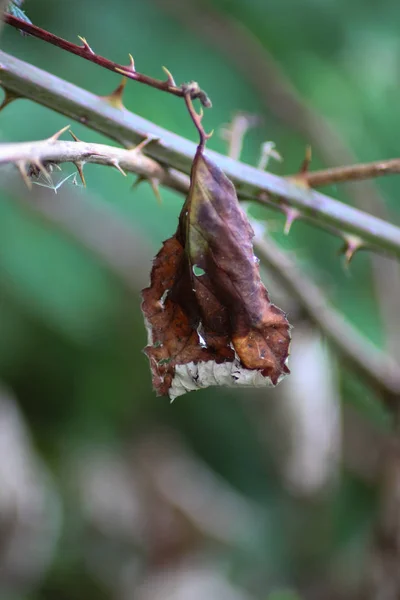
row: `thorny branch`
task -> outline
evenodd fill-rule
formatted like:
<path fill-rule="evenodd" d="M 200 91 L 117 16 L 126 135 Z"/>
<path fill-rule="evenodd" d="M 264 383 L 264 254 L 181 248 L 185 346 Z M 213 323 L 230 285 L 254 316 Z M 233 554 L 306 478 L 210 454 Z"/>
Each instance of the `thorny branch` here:
<path fill-rule="evenodd" d="M 130 65 L 122 65 L 105 58 L 95 53 L 88 43 L 85 38 L 78 36 L 82 42 L 82 46 L 70 42 L 37 26 L 16 17 L 10 14 L 4 14 L 3 17 L 4 22 L 21 31 L 83 58 L 113 72 L 122 73 L 125 77 L 179 97 L 184 97 L 189 88 L 192 99 L 198 98 L 204 107 L 211 108 L 211 101 L 203 90 L 200 89 L 197 83 L 191 82 L 190 86 L 185 85 L 177 86 L 173 77 L 166 67 L 162 67 L 167 76 L 166 80 L 162 81 L 143 74 L 136 71 L 133 55 L 129 55 L 130 61 Z"/>
<path fill-rule="evenodd" d="M 83 173 L 84 165 L 90 163 L 114 167 L 124 175 L 128 172 L 135 173 L 141 178 L 157 183 L 181 192 L 186 191 L 185 183 L 183 183 L 181 174 L 170 171 L 152 159 L 144 155 L 142 151 L 146 144 L 150 144 L 152 139 L 145 139 L 143 143 L 130 150 L 101 144 L 96 144 L 79 141 L 61 141 L 57 138 L 67 129 L 66 128 L 47 139 L 42 141 L 5 144 L 0 144 L 0 165 L 13 164 L 27 176 L 32 166 L 41 172 L 50 164 L 74 163 L 84 184 L 85 184 Z M 30 188 L 29 178 L 23 177 Z"/>
<path fill-rule="evenodd" d="M 0 51 L 0 79 L 3 87 L 9 95 L 28 98 L 74 119 L 128 147 L 139 143 L 149 136 L 159 139 L 147 147 L 147 154 L 172 169 L 189 173 L 196 150 L 195 144 L 128 111 L 111 105 L 105 100 L 97 96 Z M 342 237 L 351 252 L 363 247 L 400 256 L 400 228 L 315 191 L 307 189 L 296 183 L 260 170 L 212 151 L 207 151 L 208 156 L 221 168 L 237 187 L 239 197 L 252 198 L 259 202 L 275 207 L 292 216 L 289 210 L 295 209 L 295 217 L 308 219 Z"/>

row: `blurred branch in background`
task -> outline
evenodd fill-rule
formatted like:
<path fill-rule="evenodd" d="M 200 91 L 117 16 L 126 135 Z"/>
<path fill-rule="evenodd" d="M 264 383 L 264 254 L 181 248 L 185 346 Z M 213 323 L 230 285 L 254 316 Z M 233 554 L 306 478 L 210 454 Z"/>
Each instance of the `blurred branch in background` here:
<path fill-rule="evenodd" d="M 0 74 L 3 88 L 14 94 L 28 98 L 73 118 L 129 147 L 151 137 L 155 141 L 146 148 L 149 155 L 172 168 L 188 173 L 196 149 L 196 145 L 128 111 L 115 108 L 103 99 L 55 77 L 0 51 Z M 212 151 L 208 151 L 208 156 L 219 166 L 238 188 L 239 196 L 250 194 L 256 201 L 277 207 L 285 212 L 288 206 L 296 209 L 296 219 L 305 218 L 342 237 L 347 245 L 355 243 L 353 236 L 357 236 L 355 251 L 363 247 L 400 256 L 400 228 L 385 222 L 312 190 L 307 189 L 292 182 L 236 161 Z"/>
<path fill-rule="evenodd" d="M 191 597 L 196 598 L 213 597 L 221 597 L 229 600 L 251 598 L 245 592 L 233 586 L 213 565 L 212 556 L 217 557 L 222 548 L 239 548 L 250 544 L 257 535 L 265 517 L 262 508 L 241 494 L 209 469 L 201 459 L 193 454 L 177 433 L 167 428 L 153 427 L 142 433 L 139 439 L 119 453 L 97 447 L 82 448 L 68 468 L 72 471 L 86 520 L 91 530 L 91 543 L 87 548 L 86 559 L 97 578 L 103 579 L 116 598 L 142 600 L 164 598 L 171 600 L 185 598 L 189 588 Z M 138 568 L 128 569 L 112 556 L 118 547 L 125 546 Z M 96 547 L 101 541 L 102 545 L 110 549 L 110 560 L 105 568 L 102 556 L 96 556 Z M 136 546 L 146 553 L 146 572 L 139 570 L 140 556 L 133 551 Z M 201 551 L 206 543 L 212 555 L 207 559 Z"/>

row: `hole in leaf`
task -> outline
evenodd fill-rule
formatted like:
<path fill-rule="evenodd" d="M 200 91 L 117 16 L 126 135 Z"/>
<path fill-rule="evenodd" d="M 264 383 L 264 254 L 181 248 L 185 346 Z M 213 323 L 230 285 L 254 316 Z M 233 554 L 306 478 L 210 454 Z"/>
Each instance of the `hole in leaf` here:
<path fill-rule="evenodd" d="M 197 328 L 197 333 L 199 337 L 199 343 L 202 348 L 206 348 L 207 346 L 206 342 L 202 334 L 203 330 L 202 323 L 199 323 L 198 327 Z"/>
<path fill-rule="evenodd" d="M 205 273 L 204 269 L 203 269 L 197 265 L 193 265 L 192 270 L 193 270 L 193 274 L 197 277 L 199 277 L 205 274 Z"/>
<path fill-rule="evenodd" d="M 160 302 L 163 307 L 164 307 L 165 301 L 167 297 L 170 290 L 168 288 L 167 291 L 166 289 L 160 299 Z"/>

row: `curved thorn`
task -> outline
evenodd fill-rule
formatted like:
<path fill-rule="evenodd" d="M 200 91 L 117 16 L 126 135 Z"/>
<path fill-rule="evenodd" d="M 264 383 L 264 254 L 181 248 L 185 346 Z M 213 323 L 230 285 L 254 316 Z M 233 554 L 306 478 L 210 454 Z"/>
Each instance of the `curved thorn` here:
<path fill-rule="evenodd" d="M 131 187 L 131 190 L 133 190 L 137 188 L 140 184 L 147 180 L 147 178 L 146 177 L 142 175 L 138 175 L 136 179 L 133 183 Z"/>
<path fill-rule="evenodd" d="M 126 177 L 127 175 L 125 171 L 120 167 L 119 162 L 115 159 L 114 158 L 111 162 L 111 163 L 122 175 Z"/>
<path fill-rule="evenodd" d="M 26 162 L 24 161 L 17 161 L 15 164 L 18 169 L 23 180 L 29 190 L 32 190 L 32 182 L 29 176 L 28 175 Z"/>
<path fill-rule="evenodd" d="M 24 97 L 19 94 L 17 94 L 8 90 L 4 88 L 4 96 L 3 100 L 0 105 L 0 111 L 2 110 L 12 102 L 18 99 Z"/>
<path fill-rule="evenodd" d="M 288 209 L 284 211 L 286 216 L 286 219 L 284 227 L 284 233 L 285 235 L 289 235 L 292 226 L 295 221 L 301 216 L 298 210 L 294 209 Z"/>
<path fill-rule="evenodd" d="M 70 125 L 67 125 L 48 138 L 48 142 L 54 142 L 58 140 L 60 136 L 70 128 Z"/>
<path fill-rule="evenodd" d="M 78 142 L 82 141 L 71 131 L 73 130 L 69 130 L 69 132 L 74 141 Z"/>
<path fill-rule="evenodd" d="M 132 152 L 140 152 L 144 149 L 143 148 L 147 146 L 151 143 L 157 142 L 161 139 L 157 136 L 155 136 L 151 134 L 148 134 L 141 142 L 131 149 Z"/>
<path fill-rule="evenodd" d="M 130 62 L 128 69 L 134 72 L 136 71 L 135 66 L 135 62 L 133 57 L 131 53 L 128 54 Z"/>
<path fill-rule="evenodd" d="M 340 253 L 344 255 L 345 259 L 345 265 L 348 266 L 353 258 L 356 252 L 362 248 L 365 245 L 363 240 L 357 236 L 353 235 L 345 235 L 344 238 L 345 245 L 341 248 Z"/>
<path fill-rule="evenodd" d="M 85 188 L 86 186 L 86 182 L 83 171 L 84 163 L 85 165 L 84 161 L 75 161 L 74 164 L 77 170 L 82 183 Z"/>
<path fill-rule="evenodd" d="M 167 77 L 167 82 L 170 87 L 177 87 L 176 84 L 176 83 L 170 71 L 164 66 L 162 66 L 163 71 L 166 73 Z"/>
<path fill-rule="evenodd" d="M 125 109 L 122 99 L 125 88 L 126 87 L 127 79 L 124 75 L 121 82 L 115 90 L 111 94 L 104 96 L 98 96 L 107 102 L 114 107 L 120 109 Z"/>
<path fill-rule="evenodd" d="M 96 54 L 95 53 L 89 45 L 86 39 L 86 38 L 83 37 L 78 35 L 77 37 L 82 41 L 84 49 L 92 54 Z"/>
<path fill-rule="evenodd" d="M 52 179 L 48 171 L 40 159 L 36 159 L 32 161 L 33 165 L 41 172 L 44 177 L 48 182 L 48 183 L 52 184 Z"/>
<path fill-rule="evenodd" d="M 162 201 L 159 188 L 159 181 L 155 178 L 149 178 L 148 180 L 152 189 L 153 192 L 156 198 L 158 203 L 160 204 L 163 202 Z"/>

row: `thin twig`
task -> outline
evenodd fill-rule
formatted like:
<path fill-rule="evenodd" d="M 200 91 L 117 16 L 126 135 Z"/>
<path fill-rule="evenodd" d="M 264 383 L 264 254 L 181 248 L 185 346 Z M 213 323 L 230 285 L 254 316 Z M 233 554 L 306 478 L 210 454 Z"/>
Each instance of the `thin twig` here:
<path fill-rule="evenodd" d="M 204 129 L 202 124 L 203 112 L 197 113 L 194 108 L 192 101 L 189 85 L 187 91 L 185 94 L 185 101 L 188 111 L 193 122 L 199 134 L 200 139 L 198 147 L 198 152 L 202 152 L 204 150 L 207 140 L 212 137 L 213 132 L 207 134 Z"/>
<path fill-rule="evenodd" d="M 346 182 L 371 179 L 386 175 L 400 173 L 400 158 L 385 160 L 338 167 L 315 171 L 309 171 L 304 174 L 304 178 L 310 187 L 317 187 Z"/>
<path fill-rule="evenodd" d="M 70 42 L 37 26 L 22 20 L 10 14 L 4 14 L 3 17 L 4 22 L 17 29 L 87 60 L 116 73 L 121 73 L 126 77 L 154 88 L 183 98 L 187 92 L 187 87 L 181 86 L 177 86 L 170 72 L 164 67 L 167 76 L 167 80 L 159 80 L 143 74 L 136 71 L 134 61 L 130 54 L 130 65 L 122 65 L 105 58 L 95 53 L 84 38 L 80 38 L 82 42 L 82 46 Z M 197 83 L 192 82 L 190 86 L 190 94 L 193 99 L 198 98 L 205 107 L 211 107 L 211 102 L 206 93 L 200 89 Z"/>
<path fill-rule="evenodd" d="M 151 136 L 159 140 L 148 147 L 147 154 L 174 169 L 189 174 L 196 149 L 195 144 L 128 111 L 116 108 L 97 96 L 0 51 L 0 79 L 3 87 L 10 92 L 21 95 L 70 117 L 103 134 L 129 147 L 141 142 L 144 138 Z M 400 257 L 400 229 L 395 226 L 315 191 L 306 189 L 292 182 L 208 150 L 207 154 L 226 174 L 236 186 L 240 196 L 254 198 L 259 202 L 284 210 L 288 206 L 296 209 L 300 218 L 310 219 L 319 226 L 331 230 L 345 240 L 351 235 L 359 237 L 361 244 L 376 251 L 390 253 Z"/>

